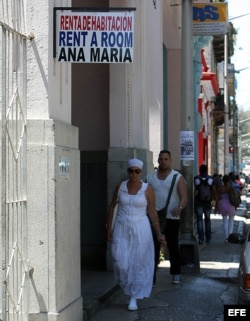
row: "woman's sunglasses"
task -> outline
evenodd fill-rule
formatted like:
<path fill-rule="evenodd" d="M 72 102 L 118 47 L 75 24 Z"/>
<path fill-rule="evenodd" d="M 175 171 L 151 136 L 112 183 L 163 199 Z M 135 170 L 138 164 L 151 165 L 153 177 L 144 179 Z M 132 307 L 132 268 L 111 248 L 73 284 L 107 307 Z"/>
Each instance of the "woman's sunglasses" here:
<path fill-rule="evenodd" d="M 128 173 L 133 174 L 133 173 L 138 174 L 142 173 L 141 172 L 141 170 L 139 169 L 133 169 L 129 168 L 128 171 Z"/>

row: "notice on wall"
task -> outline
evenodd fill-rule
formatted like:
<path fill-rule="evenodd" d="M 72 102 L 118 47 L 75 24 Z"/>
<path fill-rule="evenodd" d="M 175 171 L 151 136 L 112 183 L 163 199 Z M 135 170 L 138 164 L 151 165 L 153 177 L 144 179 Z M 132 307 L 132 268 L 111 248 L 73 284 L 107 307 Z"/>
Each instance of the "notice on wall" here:
<path fill-rule="evenodd" d="M 134 12 L 87 12 L 81 13 L 73 12 L 69 13 L 61 12 L 57 14 L 56 50 L 56 57 L 59 62 L 90 63 L 133 63 L 134 32 Z"/>
<path fill-rule="evenodd" d="M 59 176 L 60 178 L 64 178 L 68 179 L 69 177 L 69 173 L 70 163 L 69 158 L 64 156 L 60 156 L 59 159 Z"/>
<path fill-rule="evenodd" d="M 183 160 L 194 160 L 194 132 L 192 131 L 181 131 L 180 134 L 180 138 L 181 154 L 180 159 Z"/>

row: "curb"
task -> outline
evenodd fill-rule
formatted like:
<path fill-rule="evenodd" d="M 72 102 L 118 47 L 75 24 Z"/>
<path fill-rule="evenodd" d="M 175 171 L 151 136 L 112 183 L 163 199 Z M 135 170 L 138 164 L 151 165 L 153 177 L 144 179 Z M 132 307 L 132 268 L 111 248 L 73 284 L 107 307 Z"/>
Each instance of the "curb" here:
<path fill-rule="evenodd" d="M 98 298 L 91 301 L 93 302 L 89 303 L 83 307 L 83 321 L 87 321 L 91 319 L 96 313 L 99 309 L 102 303 L 105 301 L 120 288 L 118 284 L 116 284 L 107 291 L 102 295 Z"/>

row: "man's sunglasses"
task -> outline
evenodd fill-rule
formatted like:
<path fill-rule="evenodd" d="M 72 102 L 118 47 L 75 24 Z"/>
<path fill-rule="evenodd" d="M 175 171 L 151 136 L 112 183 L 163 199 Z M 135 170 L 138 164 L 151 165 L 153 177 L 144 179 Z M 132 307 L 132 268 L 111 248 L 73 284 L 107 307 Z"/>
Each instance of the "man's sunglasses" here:
<path fill-rule="evenodd" d="M 133 169 L 129 168 L 128 171 L 128 173 L 133 174 L 133 173 L 138 174 L 142 173 L 141 172 L 141 170 L 139 169 Z"/>

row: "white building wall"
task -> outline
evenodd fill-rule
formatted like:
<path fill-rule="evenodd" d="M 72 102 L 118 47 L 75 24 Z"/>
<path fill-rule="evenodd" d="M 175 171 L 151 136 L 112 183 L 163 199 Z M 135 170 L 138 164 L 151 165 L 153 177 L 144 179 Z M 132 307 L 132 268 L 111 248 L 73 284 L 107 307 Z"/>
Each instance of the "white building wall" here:
<path fill-rule="evenodd" d="M 53 58 L 53 7 L 71 6 L 71 0 L 65 0 L 64 1 L 56 0 L 52 1 L 44 0 L 39 1 L 31 0 L 26 2 L 26 28 L 27 32 L 30 36 L 31 40 L 28 44 L 28 60 L 27 64 L 28 72 L 27 112 L 28 119 L 46 119 L 51 118 L 58 119 L 67 123 L 71 122 L 71 90 L 71 64 L 66 63 L 64 64 L 55 62 Z"/>
<path fill-rule="evenodd" d="M 147 12 L 148 12 L 146 28 L 147 50 L 148 54 L 147 59 L 148 72 L 147 83 L 147 97 L 149 112 L 149 134 L 150 140 L 149 147 L 153 154 L 153 163 L 157 164 L 158 155 L 163 146 L 163 76 L 163 17 L 162 12 L 163 6 L 162 1 L 157 1 L 155 9 L 150 1 L 147 4 Z"/>
<path fill-rule="evenodd" d="M 48 45 L 48 67 L 49 67 L 48 77 L 49 113 L 49 117 L 53 119 L 57 119 L 69 124 L 73 123 L 71 121 L 71 63 L 58 63 L 53 57 L 53 41 L 56 41 L 53 38 L 53 7 L 66 7 L 71 6 L 71 0 L 55 0 L 53 1 L 48 1 L 49 10 L 48 14 L 49 18 L 49 34 Z"/>
<path fill-rule="evenodd" d="M 148 149 L 149 145 L 148 124 L 147 86 L 147 78 L 148 74 L 147 57 L 148 53 L 147 48 L 146 20 L 147 18 L 147 3 L 143 1 L 120 1 L 114 0 L 109 2 L 111 7 L 136 7 L 136 11 L 134 11 L 135 18 L 134 35 L 134 59 L 132 64 L 120 65 L 122 64 L 114 64 L 110 65 L 110 147 L 128 147 Z"/>
<path fill-rule="evenodd" d="M 159 151 L 161 144 L 162 125 L 161 121 L 162 111 L 163 89 L 162 84 L 163 76 L 162 72 L 163 64 L 162 47 L 162 9 L 161 1 L 157 1 L 157 9 L 154 8 L 153 2 L 149 1 L 123 1 L 110 1 L 110 5 L 114 7 L 119 6 L 132 7 L 136 7 L 135 16 L 134 60 L 132 64 L 126 65 L 110 65 L 110 147 L 128 147 L 140 148 Z"/>
<path fill-rule="evenodd" d="M 167 88 L 165 88 L 167 103 L 167 119 L 164 120 L 168 139 L 166 148 L 171 151 L 173 161 L 172 166 L 177 169 L 180 168 L 180 142 L 181 120 L 181 31 L 181 22 L 182 5 L 173 6 L 172 0 L 168 0 L 163 2 L 163 40 L 167 50 L 167 58 L 166 56 L 167 64 Z"/>
<path fill-rule="evenodd" d="M 27 89 L 27 119 L 49 119 L 48 98 L 48 41 L 49 29 L 48 0 L 44 0 L 38 1 L 32 0 L 26 2 L 26 31 L 30 36 L 32 40 L 28 43 L 27 60 L 27 72 L 28 78 Z"/>
<path fill-rule="evenodd" d="M 27 114 L 28 121 L 27 132 L 28 149 L 27 154 L 27 165 L 28 171 L 27 184 L 28 242 L 28 254 L 31 271 L 29 305 L 29 320 L 44 321 L 58 320 L 63 321 L 82 321 L 81 275 L 80 252 L 80 153 L 78 149 L 78 129 L 71 125 L 71 65 L 56 63 L 52 56 L 53 6 L 70 6 L 72 1 L 28 0 L 26 5 L 27 29 L 31 36 L 28 51 Z M 69 164 L 66 178 L 62 174 L 59 165 L 62 158 Z"/>
<path fill-rule="evenodd" d="M 80 154 L 78 148 L 78 129 L 59 121 L 47 120 L 29 120 L 27 127 L 28 133 L 27 137 L 28 145 L 27 157 L 28 161 L 27 165 L 28 171 L 27 184 L 28 188 L 27 195 L 28 202 L 27 206 L 28 220 L 28 249 L 29 263 L 31 271 L 29 305 L 29 320 L 43 321 L 54 320 L 72 320 L 81 321 L 82 313 L 80 259 Z M 66 173 L 61 171 L 59 165 L 62 158 L 68 162 L 68 169 Z"/>

